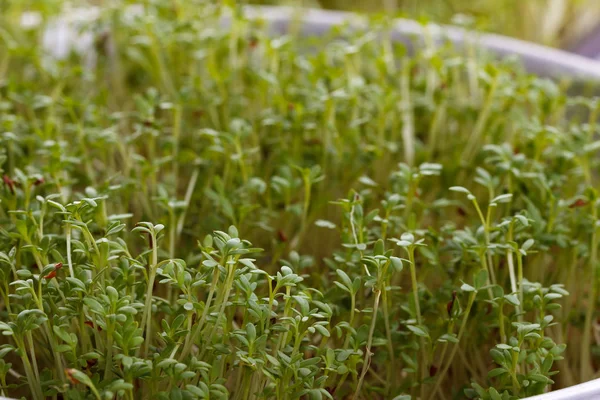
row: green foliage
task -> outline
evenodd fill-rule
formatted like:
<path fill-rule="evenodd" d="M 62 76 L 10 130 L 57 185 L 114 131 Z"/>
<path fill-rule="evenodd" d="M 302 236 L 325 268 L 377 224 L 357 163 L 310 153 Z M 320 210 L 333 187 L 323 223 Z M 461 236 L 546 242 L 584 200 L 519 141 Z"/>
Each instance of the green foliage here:
<path fill-rule="evenodd" d="M 391 43 L 384 24 L 354 33 L 341 26 L 320 38 L 301 38 L 292 33 L 271 39 L 262 23 L 234 17 L 228 30 L 221 27 L 222 7 L 192 2 L 148 1 L 143 17 L 131 18 L 118 7 L 108 8 L 93 28 L 96 56 L 94 67 L 81 67 L 88 54 L 71 54 L 64 60 L 51 59 L 34 43 L 44 25 L 27 31 L 0 18 L 0 323 L 0 395 L 38 399 L 53 396 L 74 399 L 338 399 L 520 398 L 593 378 L 599 350 L 592 334 L 596 328 L 598 245 L 597 121 L 599 101 L 571 96 L 557 83 L 525 74 L 513 61 L 492 61 L 483 54 L 466 56 L 448 46 L 425 47 L 409 58 L 404 47 Z"/>

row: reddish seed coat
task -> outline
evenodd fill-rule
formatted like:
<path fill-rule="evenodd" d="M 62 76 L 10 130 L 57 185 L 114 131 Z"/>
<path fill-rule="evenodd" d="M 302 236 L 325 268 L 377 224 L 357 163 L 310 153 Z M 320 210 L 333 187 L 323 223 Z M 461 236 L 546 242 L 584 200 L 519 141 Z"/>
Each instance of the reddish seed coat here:
<path fill-rule="evenodd" d="M 505 265 L 505 260 L 503 259 L 502 258 L 498 264 L 498 269 L 500 270 L 504 269 Z"/>
<path fill-rule="evenodd" d="M 5 185 L 9 188 L 10 191 L 14 196 L 15 192 L 14 188 L 15 186 L 15 181 L 12 180 L 8 175 L 4 175 L 3 177 L 3 181 Z"/>
<path fill-rule="evenodd" d="M 447 303 L 447 312 L 449 317 L 451 317 L 453 306 L 455 302 L 457 294 L 457 292 L 455 291 L 453 291 L 451 300 Z"/>
<path fill-rule="evenodd" d="M 583 207 L 587 205 L 589 203 L 582 199 L 577 199 L 576 201 L 569 206 L 569 208 L 576 208 Z"/>
<path fill-rule="evenodd" d="M 92 323 L 93 322 L 88 320 L 84 322 L 85 325 L 91 328 L 94 328 L 94 324 Z M 98 326 L 96 328 L 99 332 L 102 331 L 102 328 Z"/>
<path fill-rule="evenodd" d="M 429 371 L 429 373 L 430 377 L 434 377 L 436 374 L 438 370 L 438 369 L 435 365 L 431 365 Z"/>
<path fill-rule="evenodd" d="M 63 264 L 59 262 L 60 263 L 56 263 L 54 267 L 54 270 L 44 277 L 44 279 L 49 280 L 55 277 L 56 277 L 56 272 L 62 268 L 63 266 Z"/>
<path fill-rule="evenodd" d="M 68 368 L 66 369 L 65 370 L 65 374 L 71 383 L 71 384 L 75 385 L 81 383 L 76 379 L 75 379 L 73 375 L 75 371 L 76 370 Z"/>
<path fill-rule="evenodd" d="M 305 140 L 305 144 L 310 145 L 321 145 L 322 143 L 322 141 L 318 138 L 312 138 Z"/>
<path fill-rule="evenodd" d="M 277 233 L 278 237 L 281 242 L 287 242 L 288 240 L 287 236 L 283 230 L 279 230 Z"/>

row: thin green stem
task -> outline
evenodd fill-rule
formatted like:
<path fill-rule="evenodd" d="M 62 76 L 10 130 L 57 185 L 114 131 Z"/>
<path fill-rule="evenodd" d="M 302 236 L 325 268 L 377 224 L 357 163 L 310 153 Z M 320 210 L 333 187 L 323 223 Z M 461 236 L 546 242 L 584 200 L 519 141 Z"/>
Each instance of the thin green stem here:
<path fill-rule="evenodd" d="M 440 387 L 442 382 L 451 366 L 453 360 L 460 345 L 460 341 L 464 333 L 469 316 L 477 293 L 475 292 L 471 292 L 464 315 L 458 334 L 457 338 L 458 342 L 454 346 L 451 352 L 448 360 L 446 364 L 439 374 L 435 384 L 434 388 L 431 392 L 430 399 L 434 396 Z"/>
<path fill-rule="evenodd" d="M 586 381 L 593 378 L 593 369 L 591 363 L 591 340 L 592 322 L 596 308 L 597 301 L 596 297 L 597 289 L 597 254 L 598 240 L 597 236 L 598 229 L 596 225 L 597 217 L 597 210 L 595 202 L 591 203 L 591 212 L 593 217 L 594 225 L 592 236 L 590 240 L 590 257 L 589 261 L 590 287 L 590 292 L 585 317 L 580 355 L 581 380 Z"/>
<path fill-rule="evenodd" d="M 206 301 L 202 315 L 196 326 L 196 327 L 191 335 L 187 335 L 183 350 L 178 360 L 182 362 L 189 353 L 191 349 L 195 339 L 199 337 L 210 309 L 212 301 L 219 279 L 219 274 L 220 272 L 218 267 L 214 267 L 212 280 L 207 300 Z"/>
<path fill-rule="evenodd" d="M 151 310 L 152 306 L 153 289 L 158 261 L 158 246 L 155 233 L 151 233 L 150 237 L 152 248 L 151 259 L 148 272 L 149 276 L 144 309 L 142 317 L 141 328 L 142 331 L 146 330 L 144 346 L 144 357 L 148 355 L 151 339 L 151 326 L 152 314 Z"/>
<path fill-rule="evenodd" d="M 371 350 L 374 332 L 376 324 L 378 310 L 381 291 L 375 287 L 374 292 L 375 297 L 374 302 L 372 317 L 369 333 L 365 350 L 365 355 L 364 357 L 362 370 L 353 397 L 354 400 L 358 399 L 361 391 L 364 379 L 369 369 L 372 355 Z"/>

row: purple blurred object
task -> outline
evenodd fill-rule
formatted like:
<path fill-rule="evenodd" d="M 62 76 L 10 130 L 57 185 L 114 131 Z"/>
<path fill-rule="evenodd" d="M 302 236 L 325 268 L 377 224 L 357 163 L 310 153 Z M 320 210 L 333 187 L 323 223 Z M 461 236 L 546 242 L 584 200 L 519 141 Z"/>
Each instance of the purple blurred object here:
<path fill-rule="evenodd" d="M 573 47 L 572 51 L 577 54 L 587 57 L 595 59 L 600 59 L 600 24 L 588 35 Z"/>

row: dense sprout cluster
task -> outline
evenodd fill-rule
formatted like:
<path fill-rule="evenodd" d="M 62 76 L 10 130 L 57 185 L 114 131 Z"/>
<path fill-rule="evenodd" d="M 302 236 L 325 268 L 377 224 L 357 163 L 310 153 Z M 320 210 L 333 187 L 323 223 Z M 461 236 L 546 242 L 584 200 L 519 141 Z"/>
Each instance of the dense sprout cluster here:
<path fill-rule="evenodd" d="M 598 371 L 597 278 L 598 219 L 596 122 L 600 104 L 594 99 L 572 97 L 557 83 L 526 74 L 511 61 L 491 61 L 474 46 L 463 52 L 428 41 L 414 56 L 390 41 L 387 21 L 379 20 L 363 32 L 337 26 L 328 37 L 302 38 L 293 33 L 271 38 L 265 24 L 240 17 L 240 12 L 200 3 L 149 1 L 137 18 L 123 12 L 123 5 L 108 9 L 85 29 L 93 38 L 93 49 L 61 59 L 51 58 L 38 44 L 47 21 L 36 27 L 16 27 L 9 12 L 0 21 L 0 332 L 0 395 L 30 398 L 139 399 L 382 399 L 519 398 L 591 379 Z"/>

